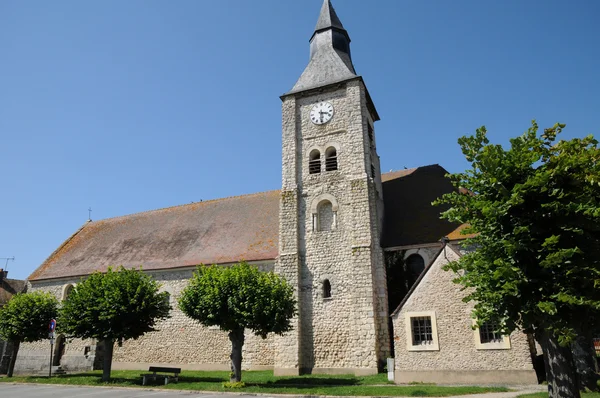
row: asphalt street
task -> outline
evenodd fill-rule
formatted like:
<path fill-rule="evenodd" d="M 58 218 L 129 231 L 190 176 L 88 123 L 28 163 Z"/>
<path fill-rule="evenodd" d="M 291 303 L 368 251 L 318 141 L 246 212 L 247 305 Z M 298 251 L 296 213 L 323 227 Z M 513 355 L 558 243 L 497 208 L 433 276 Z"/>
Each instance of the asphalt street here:
<path fill-rule="evenodd" d="M 178 397 L 224 398 L 241 398 L 246 396 L 237 394 L 214 394 L 174 391 L 115 388 L 97 387 L 59 386 L 14 384 L 0 383 L 0 398 L 42 398 L 46 397 L 61 398 L 73 398 L 77 397 L 94 398 L 126 398 L 149 397 L 163 398 Z"/>

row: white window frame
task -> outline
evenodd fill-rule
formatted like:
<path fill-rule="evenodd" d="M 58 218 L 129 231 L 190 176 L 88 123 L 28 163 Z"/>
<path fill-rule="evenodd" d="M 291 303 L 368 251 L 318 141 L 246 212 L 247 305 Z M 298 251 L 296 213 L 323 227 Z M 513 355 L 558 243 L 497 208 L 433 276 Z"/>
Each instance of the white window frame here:
<path fill-rule="evenodd" d="M 406 344 L 407 350 L 410 351 L 439 351 L 439 344 L 437 327 L 437 323 L 435 311 L 422 311 L 420 312 L 409 312 L 405 313 Z M 419 317 L 429 317 L 431 321 L 432 333 L 432 340 L 431 344 L 417 345 L 413 345 L 413 341 L 412 318 L 416 318 Z"/>
<path fill-rule="evenodd" d="M 497 342 L 493 342 L 483 343 L 481 341 L 480 331 L 476 321 L 477 320 L 473 320 L 474 332 L 475 345 L 477 350 L 506 350 L 511 348 L 510 336 L 506 335 L 502 335 L 502 341 Z"/>

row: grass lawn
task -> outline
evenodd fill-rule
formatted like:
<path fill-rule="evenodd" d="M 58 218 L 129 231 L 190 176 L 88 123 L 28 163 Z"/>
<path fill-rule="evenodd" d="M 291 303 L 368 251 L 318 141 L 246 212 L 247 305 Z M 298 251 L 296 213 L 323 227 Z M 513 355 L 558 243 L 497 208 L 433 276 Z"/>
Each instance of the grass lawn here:
<path fill-rule="evenodd" d="M 505 392 L 510 390 L 503 387 L 479 387 L 469 386 L 447 387 L 423 384 L 404 386 L 396 386 L 387 382 L 387 374 L 359 377 L 351 375 L 309 375 L 293 377 L 274 377 L 272 371 L 244 371 L 241 378 L 246 384 L 245 388 L 235 389 L 227 389 L 222 386 L 223 382 L 229 381 L 229 372 L 222 371 L 216 372 L 184 371 L 180 374 L 178 383 L 172 383 L 167 385 L 153 384 L 146 386 L 151 388 L 208 391 L 261 393 L 270 394 L 288 394 L 348 396 L 444 396 L 474 394 L 488 392 Z M 83 385 L 99 386 L 142 387 L 140 374 L 148 372 L 140 371 L 112 371 L 112 381 L 104 384 L 101 380 L 101 371 L 49 377 L 36 376 L 5 378 L 0 378 L 0 382 L 39 383 L 46 384 Z"/>

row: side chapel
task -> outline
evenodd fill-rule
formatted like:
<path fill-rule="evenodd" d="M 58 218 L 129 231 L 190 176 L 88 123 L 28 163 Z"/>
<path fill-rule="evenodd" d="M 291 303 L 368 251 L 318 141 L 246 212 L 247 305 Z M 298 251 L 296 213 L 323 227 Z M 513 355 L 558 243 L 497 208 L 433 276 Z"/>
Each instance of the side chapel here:
<path fill-rule="evenodd" d="M 381 371 L 387 357 L 394 356 L 396 382 L 536 383 L 532 362 L 534 345 L 522 331 L 508 336 L 497 335 L 492 324 L 473 331 L 469 305 L 461 301 L 464 294 L 441 267 L 462 254 L 457 243 L 464 238 L 460 227 L 439 219 L 440 208 L 431 207 L 432 200 L 454 189 L 439 164 L 381 174 L 375 127 L 379 115 L 362 77 L 355 72 L 350 51 L 350 37 L 328 0 L 324 0 L 315 29 L 310 39 L 310 62 L 291 90 L 282 96 L 282 186 L 279 190 L 201 202 L 86 223 L 50 255 L 28 279 L 29 289 L 50 291 L 63 300 L 82 277 L 111 266 L 140 267 L 153 276 L 171 296 L 172 317 L 159 324 L 159 330 L 115 348 L 113 369 L 142 369 L 151 364 L 202 370 L 229 369 L 230 344 L 226 334 L 214 327 L 204 327 L 184 316 L 175 303 L 198 263 L 228 265 L 243 259 L 263 269 L 277 272 L 293 284 L 298 300 L 298 315 L 294 320 L 294 330 L 282 337 L 271 336 L 264 340 L 248 332 L 243 354 L 246 369 L 273 369 L 276 375 L 297 375 L 303 373 L 337 373 L 372 374 Z M 68 340 L 60 336 L 54 364 L 67 371 L 89 370 L 101 364 L 102 348 L 95 340 Z M 15 372 L 47 372 L 49 357 L 47 341 L 21 345 Z"/>

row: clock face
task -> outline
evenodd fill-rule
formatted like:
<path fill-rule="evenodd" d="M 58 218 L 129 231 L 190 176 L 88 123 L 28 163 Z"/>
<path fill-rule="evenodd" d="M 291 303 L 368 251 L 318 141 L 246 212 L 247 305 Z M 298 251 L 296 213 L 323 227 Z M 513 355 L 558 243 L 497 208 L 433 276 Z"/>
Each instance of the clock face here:
<path fill-rule="evenodd" d="M 310 118 L 313 123 L 319 125 L 327 123 L 333 116 L 334 110 L 332 104 L 328 102 L 321 102 L 313 106 L 310 113 Z"/>

